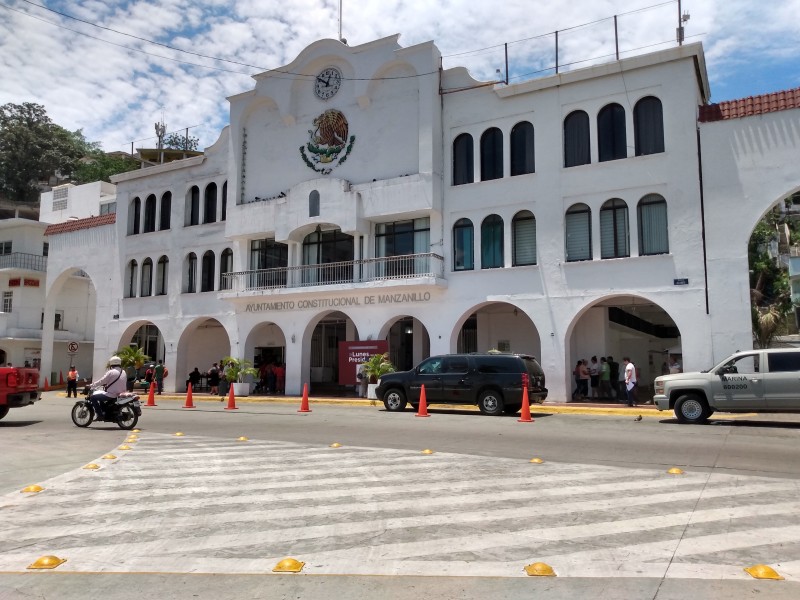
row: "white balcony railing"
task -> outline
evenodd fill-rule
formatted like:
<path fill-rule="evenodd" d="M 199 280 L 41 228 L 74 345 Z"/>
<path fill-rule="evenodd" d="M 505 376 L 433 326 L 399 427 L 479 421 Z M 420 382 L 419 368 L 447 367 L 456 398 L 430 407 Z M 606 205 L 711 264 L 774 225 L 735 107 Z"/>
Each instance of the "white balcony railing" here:
<path fill-rule="evenodd" d="M 246 271 L 222 274 L 222 291 L 230 290 L 235 292 L 343 284 L 352 284 L 423 277 L 443 277 L 443 257 L 432 253 L 427 253 L 381 258 L 365 259 L 353 261 L 345 261 L 322 264 Z"/>

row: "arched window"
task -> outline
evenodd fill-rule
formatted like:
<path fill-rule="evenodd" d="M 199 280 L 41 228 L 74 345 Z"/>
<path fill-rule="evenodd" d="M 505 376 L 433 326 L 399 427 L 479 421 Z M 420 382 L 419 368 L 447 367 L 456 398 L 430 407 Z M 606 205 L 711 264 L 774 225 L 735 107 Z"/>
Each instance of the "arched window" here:
<path fill-rule="evenodd" d="M 534 147 L 534 129 L 531 123 L 524 121 L 515 125 L 512 129 L 510 139 L 511 161 L 511 176 L 526 174 L 535 172 Z"/>
<path fill-rule="evenodd" d="M 503 221 L 499 215 L 493 214 L 486 217 L 481 224 L 481 269 L 494 268 L 500 268 L 504 266 L 504 255 L 503 248 L 504 244 Z"/>
<path fill-rule="evenodd" d="M 627 158 L 625 111 L 621 105 L 613 103 L 602 108 L 598 114 L 597 119 L 598 157 L 600 162 Z"/>
<path fill-rule="evenodd" d="M 224 181 L 222 189 L 221 210 L 221 214 L 220 221 L 226 221 L 227 201 L 227 181 Z"/>
<path fill-rule="evenodd" d="M 591 210 L 586 204 L 578 203 L 569 208 L 565 216 L 565 232 L 566 258 L 567 262 L 588 260 L 592 260 L 591 219 Z"/>
<path fill-rule="evenodd" d="M 171 201 L 172 197 L 171 192 L 167 191 L 162 195 L 160 209 L 160 219 L 159 230 L 168 230 L 171 226 Z"/>
<path fill-rule="evenodd" d="M 457 221 L 453 227 L 453 269 L 457 271 L 474 269 L 474 230 L 472 222 L 469 219 L 463 218 Z"/>
<path fill-rule="evenodd" d="M 628 208 L 626 203 L 620 199 L 611 199 L 603 204 L 600 211 L 600 229 L 601 259 L 630 257 L 629 240 Z"/>
<path fill-rule="evenodd" d="M 138 264 L 136 260 L 130 260 L 126 268 L 126 275 L 124 292 L 124 296 L 128 298 L 136 297 L 138 270 Z"/>
<path fill-rule="evenodd" d="M 634 112 L 635 154 L 639 156 L 664 152 L 665 148 L 664 139 L 663 112 L 661 101 L 657 97 L 649 96 L 641 99 L 635 105 Z"/>
<path fill-rule="evenodd" d="M 147 297 L 152 295 L 152 276 L 153 264 L 151 259 L 147 258 L 142 262 L 141 283 L 141 297 Z"/>
<path fill-rule="evenodd" d="M 158 261 L 156 269 L 156 282 L 155 291 L 156 295 L 166 295 L 168 290 L 168 281 L 169 259 L 165 256 L 161 256 Z"/>
<path fill-rule="evenodd" d="M 579 110 L 571 113 L 564 119 L 564 167 L 570 167 L 587 164 L 591 162 L 590 147 L 589 118 L 586 112 Z"/>
<path fill-rule="evenodd" d="M 213 252 L 209 250 L 205 252 L 202 258 L 201 273 L 201 292 L 214 291 L 215 258 L 215 256 Z"/>
<path fill-rule="evenodd" d="M 309 195 L 309 202 L 308 217 L 318 217 L 320 214 L 320 193 L 316 190 L 312 190 Z"/>
<path fill-rule="evenodd" d="M 200 193 L 199 186 L 192 186 L 187 192 L 186 198 L 185 215 L 185 219 L 184 221 L 186 226 L 199 225 Z"/>
<path fill-rule="evenodd" d="M 144 225 L 143 232 L 146 233 L 155 231 L 156 225 L 156 196 L 153 193 L 146 198 L 144 214 Z"/>
<path fill-rule="evenodd" d="M 233 253 L 230 248 L 226 248 L 221 254 L 220 265 L 220 279 L 219 288 L 220 290 L 232 288 L 232 281 L 228 278 L 223 277 L 224 274 L 233 272 Z"/>
<path fill-rule="evenodd" d="M 212 223 L 216 222 L 217 202 L 217 184 L 213 182 L 207 185 L 205 191 L 204 204 L 203 223 Z"/>
<path fill-rule="evenodd" d="M 481 179 L 483 181 L 498 179 L 503 177 L 503 135 L 499 128 L 494 127 L 486 130 L 482 135 L 480 143 Z"/>
<path fill-rule="evenodd" d="M 474 179 L 474 169 L 473 140 L 471 135 L 464 133 L 456 137 L 453 143 L 453 185 L 459 185 L 473 183 Z"/>
<path fill-rule="evenodd" d="M 135 197 L 129 205 L 129 213 L 128 217 L 129 235 L 135 235 L 140 233 L 141 205 L 141 201 L 139 197 Z"/>
<path fill-rule="evenodd" d="M 664 254 L 669 253 L 667 209 L 667 204 L 664 198 L 657 194 L 648 194 L 641 199 L 637 207 L 638 215 L 639 241 L 639 255 L 645 255 Z"/>
<path fill-rule="evenodd" d="M 196 292 L 196 281 L 197 259 L 196 254 L 192 252 L 187 255 L 184 265 L 183 290 L 187 293 L 192 293 Z"/>
<path fill-rule="evenodd" d="M 536 222 L 535 217 L 531 211 L 524 210 L 519 212 L 513 217 L 512 224 L 512 262 L 513 266 L 535 265 L 537 253 L 536 246 Z"/>

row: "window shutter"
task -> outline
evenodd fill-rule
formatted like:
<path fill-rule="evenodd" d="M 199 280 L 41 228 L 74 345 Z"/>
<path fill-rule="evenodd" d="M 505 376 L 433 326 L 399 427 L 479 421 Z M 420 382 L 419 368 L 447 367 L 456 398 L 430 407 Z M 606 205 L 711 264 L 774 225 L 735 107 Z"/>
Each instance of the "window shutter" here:
<path fill-rule="evenodd" d="M 586 211 L 581 212 L 567 213 L 566 218 L 566 259 L 569 263 L 571 261 L 592 260 L 591 247 L 590 212 Z"/>

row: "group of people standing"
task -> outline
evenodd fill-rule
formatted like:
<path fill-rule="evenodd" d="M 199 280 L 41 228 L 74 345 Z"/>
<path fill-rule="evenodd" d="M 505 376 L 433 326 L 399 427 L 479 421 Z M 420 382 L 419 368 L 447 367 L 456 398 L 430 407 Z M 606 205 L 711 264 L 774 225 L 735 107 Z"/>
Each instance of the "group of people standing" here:
<path fill-rule="evenodd" d="M 623 369 L 611 356 L 603 357 L 592 356 L 590 361 L 583 359 L 578 360 L 573 372 L 576 387 L 572 395 L 572 401 L 601 400 L 611 401 L 624 400 L 630 406 L 635 406 L 637 402 L 637 396 L 638 378 L 635 366 L 627 356 L 623 358 Z"/>

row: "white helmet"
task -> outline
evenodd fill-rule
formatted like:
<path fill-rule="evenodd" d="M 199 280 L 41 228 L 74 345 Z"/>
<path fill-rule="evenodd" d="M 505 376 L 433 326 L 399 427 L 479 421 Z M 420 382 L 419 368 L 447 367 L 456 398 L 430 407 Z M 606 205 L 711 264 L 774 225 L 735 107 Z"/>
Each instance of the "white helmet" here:
<path fill-rule="evenodd" d="M 109 360 L 108 364 L 111 366 L 121 366 L 121 358 L 118 356 L 112 356 Z"/>

